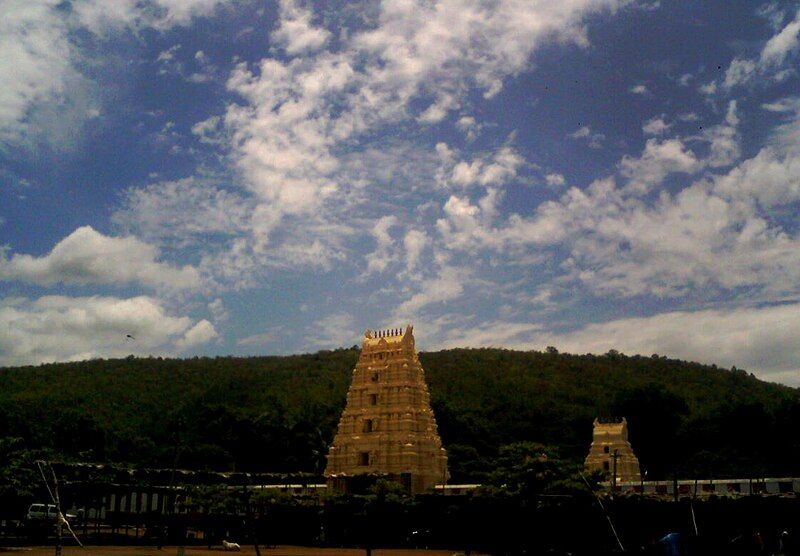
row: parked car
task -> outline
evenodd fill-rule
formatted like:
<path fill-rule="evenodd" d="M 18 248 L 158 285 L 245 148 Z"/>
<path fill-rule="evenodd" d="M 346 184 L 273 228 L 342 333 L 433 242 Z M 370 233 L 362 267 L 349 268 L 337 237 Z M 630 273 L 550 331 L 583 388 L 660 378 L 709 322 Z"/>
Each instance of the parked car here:
<path fill-rule="evenodd" d="M 29 508 L 26 516 L 26 520 L 31 521 L 55 520 L 57 516 L 57 510 L 54 504 L 33 503 Z"/>
<path fill-rule="evenodd" d="M 56 521 L 57 517 L 57 509 L 54 504 L 34 503 L 29 508 L 26 516 L 26 520 L 31 521 L 46 521 L 44 520 Z M 65 513 L 65 518 L 69 521 L 75 518 L 77 516 L 69 513 Z"/>

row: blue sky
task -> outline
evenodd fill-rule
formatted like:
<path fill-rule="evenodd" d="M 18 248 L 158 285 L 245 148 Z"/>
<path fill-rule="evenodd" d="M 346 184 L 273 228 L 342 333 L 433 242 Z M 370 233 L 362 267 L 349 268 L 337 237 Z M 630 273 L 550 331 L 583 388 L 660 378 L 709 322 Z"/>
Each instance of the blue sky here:
<path fill-rule="evenodd" d="M 423 350 L 467 345 L 538 349 L 551 345 L 570 352 L 661 354 L 746 369 L 767 380 L 800 384 L 800 227 L 800 101 L 798 67 L 800 2 L 531 1 L 526 0 L 338 2 L 219 0 L 3 0 L 0 27 L 0 365 L 15 365 L 133 354 L 174 356 L 290 353 L 358 344 L 364 329 L 413 324 Z"/>

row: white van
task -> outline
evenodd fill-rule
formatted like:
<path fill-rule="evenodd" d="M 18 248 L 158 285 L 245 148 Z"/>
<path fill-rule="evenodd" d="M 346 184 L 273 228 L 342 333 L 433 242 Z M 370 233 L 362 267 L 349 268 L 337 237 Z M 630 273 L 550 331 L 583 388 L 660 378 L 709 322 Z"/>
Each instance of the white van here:
<path fill-rule="evenodd" d="M 26 517 L 27 520 L 35 521 L 40 520 L 50 520 L 55 521 L 57 517 L 57 510 L 54 504 L 33 503 L 29 508 Z"/>

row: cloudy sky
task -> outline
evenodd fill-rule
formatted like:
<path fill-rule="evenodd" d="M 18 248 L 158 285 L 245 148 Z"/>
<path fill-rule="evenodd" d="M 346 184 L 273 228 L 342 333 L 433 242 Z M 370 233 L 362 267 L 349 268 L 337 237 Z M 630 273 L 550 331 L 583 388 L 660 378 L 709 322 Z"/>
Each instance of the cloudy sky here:
<path fill-rule="evenodd" d="M 800 51 L 799 2 L 607 0 L 356 0 L 319 2 L 244 0 L 0 0 L 0 365 L 133 355 L 289 354 L 358 343 L 364 329 L 414 323 L 420 347 L 487 346 L 591 352 L 655 353 L 746 369 L 765 379 L 800 385 Z"/>

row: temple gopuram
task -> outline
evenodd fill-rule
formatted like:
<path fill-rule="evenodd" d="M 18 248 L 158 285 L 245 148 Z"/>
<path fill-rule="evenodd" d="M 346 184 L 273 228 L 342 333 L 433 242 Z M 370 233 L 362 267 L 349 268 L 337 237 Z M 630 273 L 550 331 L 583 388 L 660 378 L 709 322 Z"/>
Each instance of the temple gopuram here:
<path fill-rule="evenodd" d="M 627 421 L 624 417 L 621 422 L 601 423 L 596 418 L 593 423 L 593 439 L 588 456 L 585 461 L 585 467 L 590 471 L 602 471 L 606 478 L 616 484 L 641 481 L 641 477 L 639 463 L 628 439 Z"/>
<path fill-rule="evenodd" d="M 410 493 L 420 493 L 447 482 L 448 477 L 446 453 L 443 449 L 430 403 L 429 393 L 415 347 L 413 329 L 411 324 L 404 329 L 394 329 L 379 331 L 366 331 L 359 359 L 354 369 L 345 407 L 329 452 L 325 475 L 329 487 L 340 492 L 357 491 L 357 486 L 371 479 L 384 478 L 401 483 Z"/>

